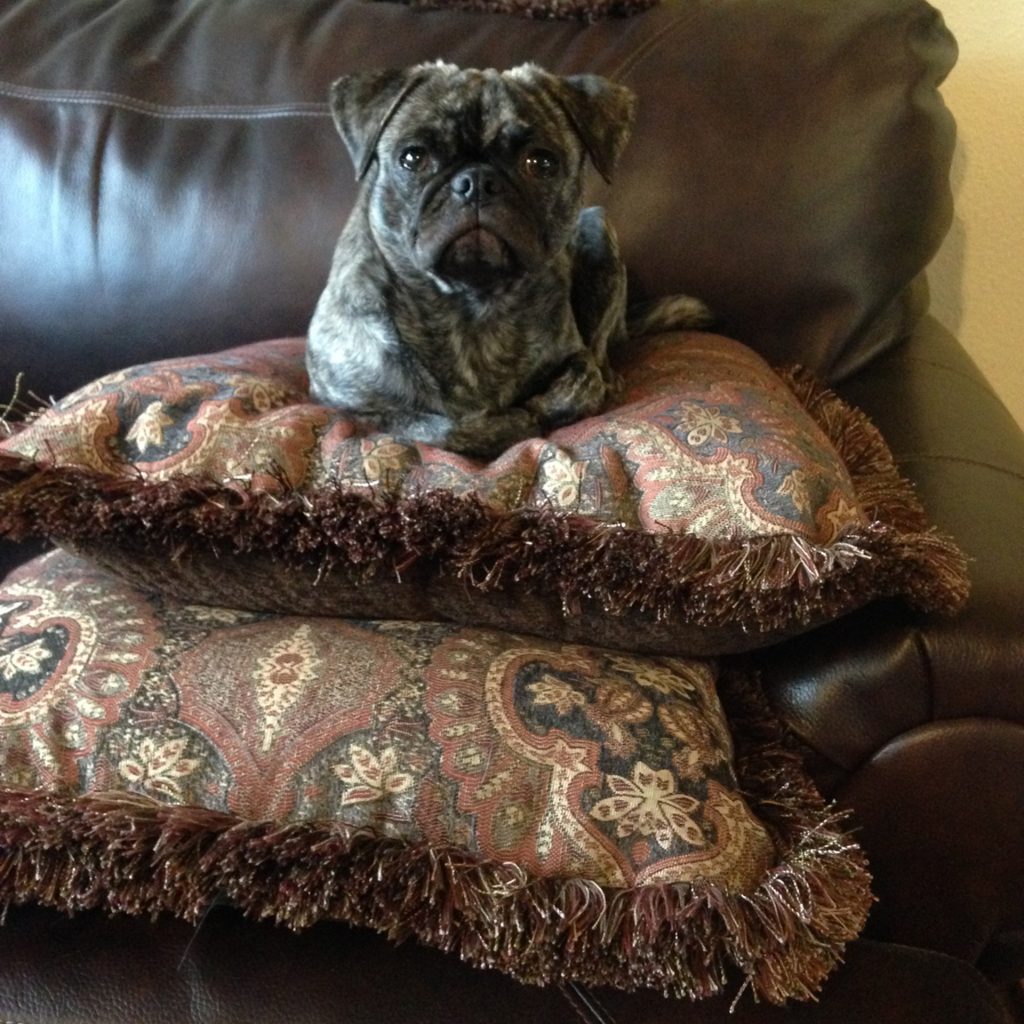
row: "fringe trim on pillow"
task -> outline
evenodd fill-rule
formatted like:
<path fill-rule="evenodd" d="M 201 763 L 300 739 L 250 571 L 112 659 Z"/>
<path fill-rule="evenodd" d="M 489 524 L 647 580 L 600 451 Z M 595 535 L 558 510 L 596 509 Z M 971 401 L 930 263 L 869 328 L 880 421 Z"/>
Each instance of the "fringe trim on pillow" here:
<path fill-rule="evenodd" d="M 455 10 L 494 14 L 508 14 L 537 20 L 575 20 L 593 22 L 607 18 L 622 18 L 631 16 L 656 6 L 659 0 L 397 0 L 415 9 L 430 10 Z"/>
<path fill-rule="evenodd" d="M 0 793 L 0 900 L 37 902 L 68 912 L 91 908 L 134 914 L 171 913 L 196 922 L 215 899 L 224 897 L 249 916 L 301 929 L 328 918 L 371 927 L 398 941 L 410 938 L 455 953 L 476 966 L 497 968 L 524 982 L 542 984 L 571 981 L 628 989 L 653 988 L 667 995 L 695 998 L 717 994 L 736 981 L 772 1003 L 811 998 L 864 924 L 873 897 L 862 851 L 843 830 L 845 817 L 823 803 L 752 680 L 736 672 L 723 679 L 723 700 L 736 736 L 738 776 L 752 807 L 776 841 L 779 861 L 753 893 L 730 892 L 709 883 L 612 890 L 584 880 L 532 879 L 515 863 L 482 862 L 459 850 L 439 850 L 378 838 L 333 822 L 283 823 L 248 821 L 210 809 L 166 806 L 143 796 L 113 793 L 82 796 L 18 791 Z"/>
<path fill-rule="evenodd" d="M 954 541 L 931 528 L 910 484 L 900 477 L 882 437 L 863 413 L 849 406 L 807 372 L 793 368 L 783 377 L 832 443 L 850 472 L 859 502 L 871 523 L 825 545 L 788 534 L 711 540 L 685 534 L 650 534 L 551 509 L 495 510 L 474 497 L 434 491 L 404 497 L 363 495 L 327 489 L 315 494 L 258 492 L 191 477 L 149 482 L 139 476 L 109 477 L 87 469 L 42 466 L 0 454 L 0 533 L 15 539 L 46 538 L 71 544 L 109 543 L 135 550 L 141 542 L 162 547 L 169 557 L 204 539 L 214 552 L 262 553 L 316 573 L 337 572 L 359 583 L 426 569 L 487 592 L 517 587 L 533 593 L 558 595 L 568 615 L 589 599 L 612 615 L 635 609 L 663 621 L 768 633 L 832 618 L 875 598 L 898 596 L 920 611 L 952 615 L 965 605 L 969 589 L 965 557 Z"/>

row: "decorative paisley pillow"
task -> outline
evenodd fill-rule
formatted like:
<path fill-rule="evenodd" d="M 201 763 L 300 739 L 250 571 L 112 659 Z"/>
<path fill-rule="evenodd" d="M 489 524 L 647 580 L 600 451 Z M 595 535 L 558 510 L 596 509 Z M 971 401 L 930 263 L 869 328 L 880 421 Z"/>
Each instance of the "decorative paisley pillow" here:
<path fill-rule="evenodd" d="M 153 363 L 104 377 L 19 426 L 0 445 L 0 532 L 14 537 L 45 536 L 75 548 L 136 582 L 189 600 L 279 612 L 447 620 L 517 629 L 550 637 L 669 653 L 714 654 L 748 649 L 793 634 L 880 596 L 900 596 L 922 609 L 952 613 L 966 598 L 964 559 L 952 542 L 934 533 L 882 441 L 864 417 L 802 374 L 776 375 L 758 355 L 735 341 L 707 334 L 663 334 L 637 344 L 622 369 L 622 398 L 605 413 L 513 447 L 489 465 L 382 434 L 364 436 L 338 411 L 309 404 L 301 338 L 261 343 L 213 355 Z"/>
<path fill-rule="evenodd" d="M 773 1002 L 810 996 L 864 922 L 870 898 L 862 857 L 786 751 L 753 690 L 723 680 L 731 720 L 722 712 L 714 662 L 640 656 L 455 625 L 292 617 L 183 604 L 147 595 L 64 552 L 54 552 L 16 571 L 0 589 L 0 899 L 38 901 L 70 911 L 88 907 L 149 914 L 167 910 L 194 920 L 220 895 L 254 915 L 301 927 L 332 917 L 436 945 L 529 982 L 578 981 L 694 996 L 716 993 L 731 978 Z"/>

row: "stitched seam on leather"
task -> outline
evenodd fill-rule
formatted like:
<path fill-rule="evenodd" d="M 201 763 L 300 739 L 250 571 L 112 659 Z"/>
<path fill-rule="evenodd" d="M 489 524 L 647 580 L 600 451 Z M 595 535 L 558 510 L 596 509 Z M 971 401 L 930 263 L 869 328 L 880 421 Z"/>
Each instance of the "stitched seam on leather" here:
<path fill-rule="evenodd" d="M 843 793 L 847 791 L 859 774 L 876 758 L 891 746 L 921 731 L 937 725 L 946 726 L 977 722 L 1004 725 L 1024 731 L 1024 723 L 1001 715 L 968 714 L 918 723 L 894 734 L 880 743 L 871 751 L 862 756 L 854 767 L 849 769 L 847 777 L 841 784 L 834 798 L 842 807 Z"/>
<path fill-rule="evenodd" d="M 685 12 L 680 14 L 672 21 L 654 35 L 640 43 L 637 48 L 625 56 L 609 77 L 619 82 L 626 76 L 653 50 L 660 46 L 668 36 L 675 32 L 683 24 L 692 20 L 694 16 L 692 12 Z"/>
<path fill-rule="evenodd" d="M 1005 406 L 1005 404 L 997 391 L 987 379 L 970 370 L 951 366 L 944 362 L 915 355 L 903 354 L 898 348 L 891 351 L 894 357 L 887 362 L 885 369 L 909 367 L 924 367 L 943 375 L 947 375 L 971 386 L 987 397 Z M 865 378 L 873 372 L 872 364 L 868 363 L 859 370 L 856 370 L 840 383 L 839 390 L 862 372 Z"/>
<path fill-rule="evenodd" d="M 931 359 L 917 355 L 909 355 L 902 352 L 898 348 L 891 351 L 894 357 L 890 362 L 891 365 L 910 364 L 926 367 L 961 379 L 977 386 L 986 393 L 995 397 L 999 396 L 989 381 L 966 369 L 951 366 L 937 359 Z M 867 364 L 866 371 L 871 370 L 871 364 Z"/>
<path fill-rule="evenodd" d="M 930 721 L 936 721 L 937 699 L 936 694 L 937 685 L 933 659 L 922 634 L 918 629 L 913 632 L 913 641 L 924 670 L 925 677 L 928 682 L 928 689 L 929 705 L 928 712 Z"/>
<path fill-rule="evenodd" d="M 31 102 L 59 105 L 74 105 L 116 108 L 151 117 L 170 120 L 249 120 L 311 117 L 310 118 L 330 117 L 329 104 L 308 102 L 265 106 L 220 105 L 202 106 L 168 106 L 117 93 L 81 90 L 67 91 L 36 88 L 0 81 L 0 96 Z"/>
<path fill-rule="evenodd" d="M 1014 470 L 1001 467 L 985 461 L 955 456 L 921 454 L 896 455 L 896 462 L 901 465 L 914 462 L 948 462 L 983 468 L 999 473 L 1024 482 L 1024 474 Z"/>

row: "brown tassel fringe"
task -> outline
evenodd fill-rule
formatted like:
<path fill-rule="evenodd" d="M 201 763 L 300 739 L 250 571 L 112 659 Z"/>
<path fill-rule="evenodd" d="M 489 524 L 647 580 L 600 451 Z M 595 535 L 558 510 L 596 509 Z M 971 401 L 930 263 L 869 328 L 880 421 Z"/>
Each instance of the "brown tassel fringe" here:
<path fill-rule="evenodd" d="M 632 16 L 655 6 L 660 0 L 398 0 L 416 9 L 429 10 L 456 10 L 495 14 L 505 14 L 540 20 L 576 20 L 591 22 L 608 18 L 622 18 Z"/>
<path fill-rule="evenodd" d="M 757 997 L 773 1002 L 812 998 L 846 945 L 861 932 L 872 899 L 863 854 L 843 831 L 843 816 L 824 805 L 753 682 L 738 672 L 723 678 L 723 700 L 736 733 L 738 774 L 753 808 L 776 840 L 779 861 L 753 893 L 729 892 L 709 883 L 610 890 L 584 880 L 532 880 L 515 864 L 482 862 L 459 850 L 434 850 L 375 837 L 334 822 L 286 823 L 249 821 L 209 809 L 165 806 L 142 796 L 115 793 L 80 796 L 18 791 L 0 792 L 0 900 L 41 903 L 68 912 L 89 908 L 154 916 L 164 911 L 196 922 L 216 897 L 223 896 L 253 918 L 271 919 L 298 930 L 326 918 L 374 928 L 396 941 L 411 938 L 457 954 L 475 966 L 497 968 L 524 982 L 542 984 L 570 981 L 632 989 L 650 987 L 671 996 L 697 998 L 715 994 L 742 978 Z"/>
<path fill-rule="evenodd" d="M 307 572 L 311 583 L 329 571 L 360 584 L 420 572 L 435 573 L 485 592 L 519 588 L 525 592 L 557 596 L 568 613 L 589 600 L 615 616 L 631 609 L 659 620 L 769 634 L 836 616 L 876 597 L 900 596 L 920 610 L 951 615 L 963 607 L 969 590 L 965 557 L 953 541 L 931 529 L 910 485 L 899 476 L 882 437 L 864 415 L 846 404 L 809 374 L 797 368 L 783 377 L 832 442 L 849 470 L 870 525 L 824 546 L 788 534 L 715 541 L 682 534 L 649 534 L 549 509 L 500 512 L 475 498 L 434 491 L 401 498 L 356 494 L 327 488 L 317 494 L 255 492 L 191 477 L 150 483 L 139 477 L 112 478 L 83 469 L 42 467 L 10 456 L 0 456 L 0 533 L 16 539 L 45 538 L 93 549 L 98 542 L 136 551 L 140 545 L 162 548 L 162 563 L 203 540 L 211 553 L 261 553 Z"/>

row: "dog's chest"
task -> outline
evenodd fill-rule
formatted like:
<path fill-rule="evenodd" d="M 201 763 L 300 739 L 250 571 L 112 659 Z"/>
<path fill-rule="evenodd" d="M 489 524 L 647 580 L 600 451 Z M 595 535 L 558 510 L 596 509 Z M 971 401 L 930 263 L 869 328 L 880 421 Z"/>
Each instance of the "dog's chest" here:
<path fill-rule="evenodd" d="M 421 364 L 434 381 L 448 414 L 507 408 L 524 400 L 541 381 L 583 344 L 566 303 L 545 301 L 539 307 L 520 304 L 496 305 L 490 310 L 472 312 L 460 311 L 449 305 L 435 303 L 427 311 L 421 306 L 396 325 L 418 354 Z"/>
<path fill-rule="evenodd" d="M 498 322 L 467 329 L 459 327 L 448 338 L 448 366 L 438 366 L 442 392 L 451 401 L 463 407 L 508 407 L 519 397 L 533 371 L 543 362 L 543 347 L 535 335 L 524 335 L 515 324 Z"/>

